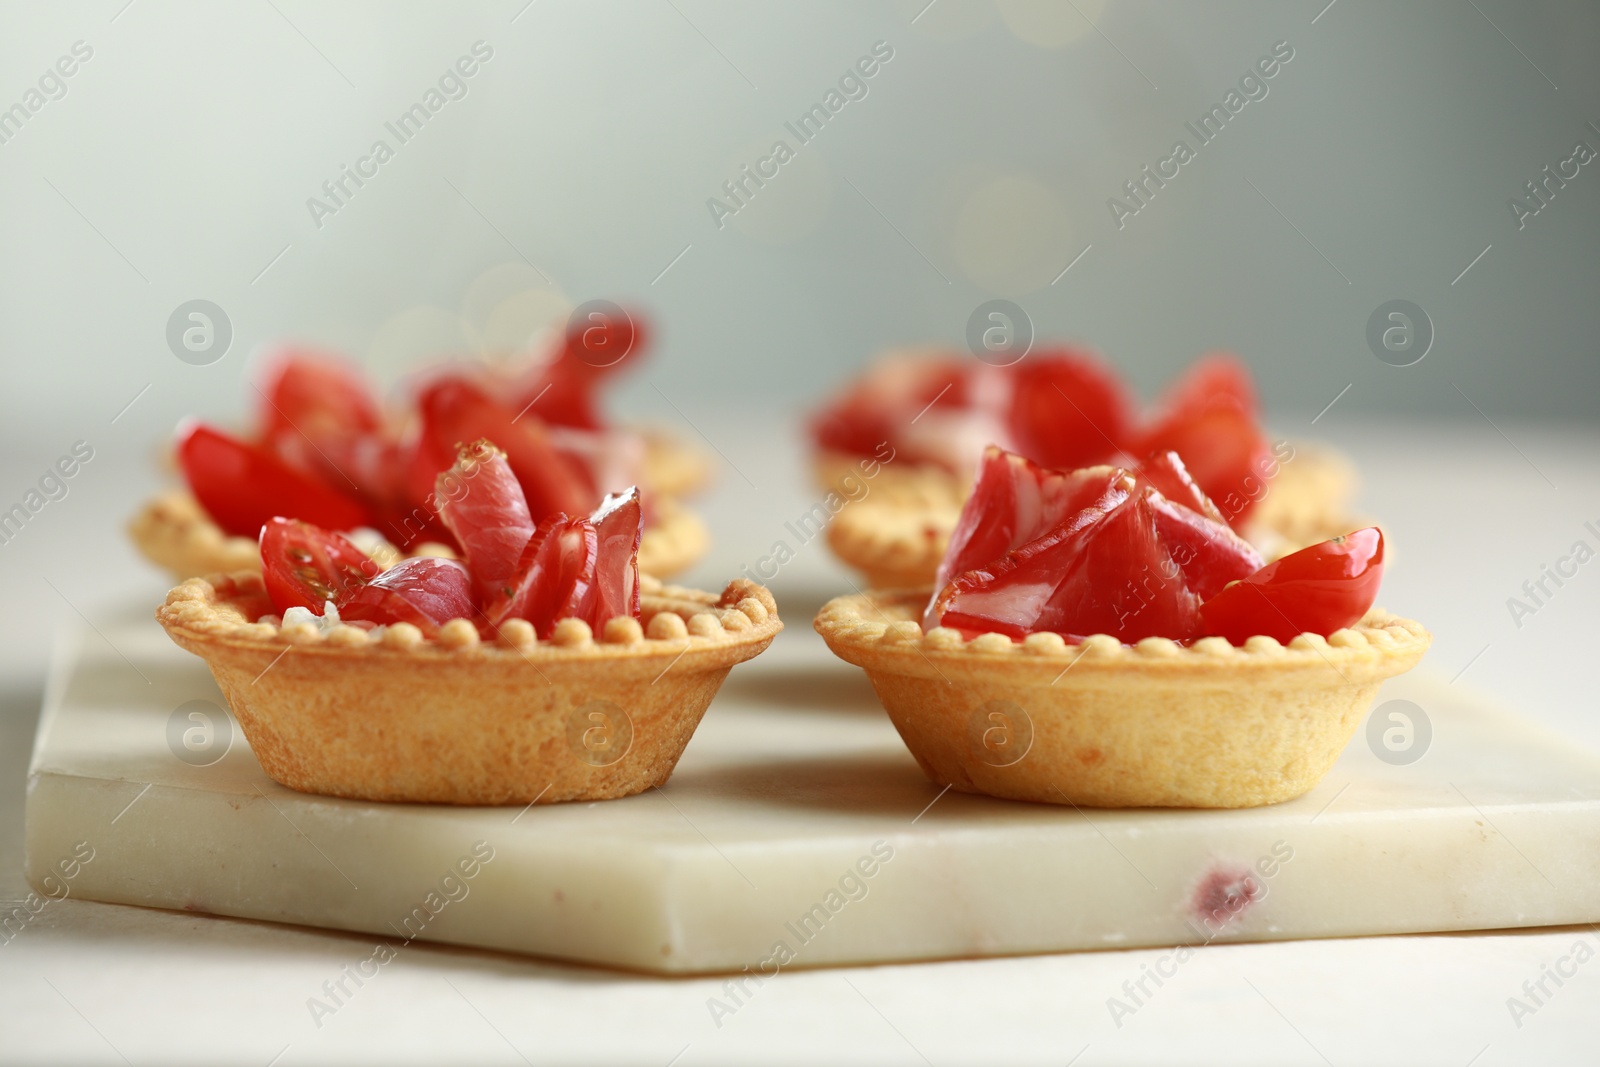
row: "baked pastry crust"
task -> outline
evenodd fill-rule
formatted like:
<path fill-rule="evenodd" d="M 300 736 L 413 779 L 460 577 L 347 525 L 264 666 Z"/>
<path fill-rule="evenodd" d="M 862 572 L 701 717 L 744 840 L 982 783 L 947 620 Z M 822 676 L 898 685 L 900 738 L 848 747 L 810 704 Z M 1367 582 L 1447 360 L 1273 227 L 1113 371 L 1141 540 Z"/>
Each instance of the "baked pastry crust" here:
<path fill-rule="evenodd" d="M 936 464 L 898 460 L 887 462 L 878 461 L 878 471 L 871 479 L 867 498 L 911 506 L 954 506 L 958 511 L 971 489 L 971 478 L 962 478 Z M 813 457 L 814 478 L 820 489 L 837 492 L 847 500 L 853 499 L 862 479 L 861 464 L 870 457 L 821 449 Z"/>
<path fill-rule="evenodd" d="M 644 464 L 640 480 L 654 493 L 665 497 L 684 499 L 697 495 L 710 486 L 715 465 L 706 452 L 685 441 L 669 430 L 658 427 L 643 427 L 638 430 L 645 442 Z"/>
<path fill-rule="evenodd" d="M 870 587 L 884 589 L 912 588 L 933 583 L 970 486 L 942 468 L 927 464 L 898 467 L 883 465 L 867 494 L 842 509 L 828 527 L 827 541 L 837 558 L 862 573 Z M 1293 462 L 1284 464 L 1255 509 L 1245 533 L 1271 559 L 1373 523 L 1352 517 L 1345 508 L 1357 480 L 1353 467 L 1342 457 L 1329 449 L 1297 445 Z M 823 486 L 844 493 L 837 483 L 844 474 L 854 471 L 857 458 L 849 459 L 848 469 L 841 454 L 823 452 L 816 460 L 816 476 Z"/>
<path fill-rule="evenodd" d="M 226 534 L 207 514 L 188 490 L 170 489 L 146 503 L 129 523 L 129 535 L 145 558 L 167 570 L 176 581 L 198 575 L 261 569 L 257 541 Z M 709 548 L 709 533 L 702 519 L 670 498 L 658 497 L 653 503 L 653 520 L 640 537 L 639 565 L 642 572 L 661 578 L 672 578 L 697 562 Z M 444 554 L 434 544 L 416 546 L 426 555 Z"/>
<path fill-rule="evenodd" d="M 176 644 L 205 659 L 266 773 L 281 784 L 303 792 L 368 800 L 487 805 L 607 799 L 634 794 L 665 782 L 729 669 L 765 650 L 782 627 L 771 592 L 756 583 L 736 578 L 719 596 L 641 579 L 642 621 L 621 617 L 606 622 L 598 636 L 581 620 L 561 620 L 549 641 L 538 640 L 526 620 L 509 620 L 493 642 L 482 641 L 471 621 L 451 620 L 430 641 L 408 623 L 385 627 L 378 636 L 354 626 L 252 622 L 272 610 L 259 574 L 249 571 L 187 580 L 172 590 L 155 616 Z M 606 762 L 586 758 L 585 738 L 594 710 L 606 716 L 598 722 L 631 738 L 624 752 Z"/>
<path fill-rule="evenodd" d="M 1287 646 L 1261 635 L 1236 648 L 1221 638 L 1204 638 L 1187 647 L 1165 638 L 1147 638 L 1130 647 L 1103 633 L 1071 646 L 1058 634 L 1035 633 L 1019 643 L 996 633 L 965 640 L 957 630 L 940 627 L 924 633 L 917 620 L 931 590 L 841 596 L 822 607 L 813 624 L 836 656 L 865 669 L 889 716 L 921 767 L 933 781 L 960 791 L 1028 801 L 1096 807 L 1240 808 L 1280 802 L 1306 793 L 1323 778 L 1350 739 L 1383 681 L 1416 665 L 1432 640 L 1421 624 L 1374 609 L 1358 624 L 1328 636 L 1299 634 Z M 996 751 L 996 736 L 1016 747 Z"/>

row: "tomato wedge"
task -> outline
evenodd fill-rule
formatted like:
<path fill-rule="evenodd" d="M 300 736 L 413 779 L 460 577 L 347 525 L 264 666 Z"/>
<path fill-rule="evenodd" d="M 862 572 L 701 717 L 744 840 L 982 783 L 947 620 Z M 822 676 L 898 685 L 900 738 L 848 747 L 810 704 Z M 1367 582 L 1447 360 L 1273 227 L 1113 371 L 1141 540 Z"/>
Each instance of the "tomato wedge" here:
<path fill-rule="evenodd" d="M 1013 389 L 1009 420 L 1019 450 L 1036 461 L 1053 468 L 1072 470 L 1107 461 L 1125 446 L 1132 425 L 1131 404 L 1118 377 L 1098 359 L 1087 354 L 1066 349 L 1032 353 L 1013 369 Z"/>
<path fill-rule="evenodd" d="M 1327 636 L 1360 620 L 1374 604 L 1383 571 L 1383 538 L 1378 528 L 1368 528 L 1300 550 L 1273 562 L 1222 590 L 1202 605 L 1201 614 L 1205 634 L 1225 637 L 1231 644 L 1242 645 L 1252 635 L 1266 635 L 1286 644 L 1301 632 Z"/>
<path fill-rule="evenodd" d="M 304 434 L 318 443 L 325 437 L 345 437 L 374 433 L 382 427 L 382 416 L 376 399 L 359 370 L 334 355 L 301 348 L 289 348 L 278 353 L 269 361 L 261 394 L 262 437 L 270 440 L 281 432 Z"/>
<path fill-rule="evenodd" d="M 263 447 L 247 443 L 205 424 L 195 423 L 180 429 L 177 445 L 178 460 L 191 490 L 208 515 L 225 531 L 234 536 L 257 537 L 268 520 L 279 515 L 289 515 L 328 529 L 348 530 L 371 524 L 371 513 L 363 502 L 288 464 Z"/>
<path fill-rule="evenodd" d="M 307 522 L 275 517 L 261 527 L 260 546 L 265 588 L 274 607 L 280 615 L 291 607 L 303 607 L 321 615 L 329 599 L 337 602 L 348 593 L 378 576 L 381 569 L 367 555 L 343 537 Z"/>
<path fill-rule="evenodd" d="M 1178 453 L 1198 486 L 1213 500 L 1240 503 L 1230 520 L 1237 527 L 1248 514 L 1260 493 L 1249 491 L 1258 472 L 1267 461 L 1269 446 L 1256 421 L 1256 395 L 1246 367 L 1234 356 L 1214 353 L 1201 359 L 1168 391 L 1159 419 L 1134 441 L 1133 454 L 1144 457 L 1169 451 Z"/>
<path fill-rule="evenodd" d="M 403 622 L 413 624 L 426 636 L 433 636 L 443 624 L 455 618 L 475 619 L 476 615 L 467 568 L 458 562 L 432 557 L 412 557 L 404 560 L 363 584 L 347 586 L 334 602 L 344 621 L 366 621 L 385 625 Z"/>
<path fill-rule="evenodd" d="M 487 604 L 497 598 L 504 599 L 514 591 L 519 560 L 536 528 L 520 486 L 503 453 L 485 439 L 461 449 L 454 464 L 436 479 L 435 497 L 440 501 L 440 516 L 461 549 L 479 602 Z"/>

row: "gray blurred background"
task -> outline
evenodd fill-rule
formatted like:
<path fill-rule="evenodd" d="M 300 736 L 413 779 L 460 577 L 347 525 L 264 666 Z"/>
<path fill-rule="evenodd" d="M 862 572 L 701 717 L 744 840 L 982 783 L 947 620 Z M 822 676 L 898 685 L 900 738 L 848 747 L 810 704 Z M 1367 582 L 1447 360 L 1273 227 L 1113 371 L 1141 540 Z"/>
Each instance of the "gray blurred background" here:
<path fill-rule="evenodd" d="M 722 494 L 705 504 L 718 543 L 689 579 L 713 585 L 756 557 L 811 494 L 792 441 L 796 416 L 885 346 L 924 341 L 960 347 L 974 307 L 999 296 L 1021 305 L 1041 338 L 1074 339 L 1104 351 L 1147 398 L 1201 351 L 1232 348 L 1256 370 L 1273 432 L 1331 439 L 1367 466 L 1365 508 L 1392 524 L 1396 551 L 1383 602 L 1437 626 L 1433 665 L 1529 705 L 1565 702 L 1571 729 L 1593 717 L 1549 675 L 1600 639 L 1592 575 L 1518 628 L 1504 603 L 1596 521 L 1600 160 L 1573 164 L 1576 143 L 1600 149 L 1600 4 L 1575 0 L 1302 0 L 1274 3 L 959 0 L 760 4 L 720 0 L 513 0 L 445 5 L 256 1 L 108 0 L 86 4 L 0 3 L 0 508 L 17 501 L 76 439 L 90 441 L 98 458 L 12 543 L 0 546 L 0 664 L 42 662 L 54 624 L 97 615 L 99 602 L 153 604 L 165 581 L 133 556 L 120 524 L 162 478 L 153 458 L 182 415 L 236 420 L 249 407 L 248 369 L 261 346 L 291 337 L 343 350 L 389 385 L 425 360 L 522 349 L 582 301 L 607 297 L 648 314 L 658 343 L 613 396 L 614 411 L 670 423 L 751 469 L 722 472 Z M 1395 298 L 1419 304 L 1435 327 L 1431 350 L 1413 367 L 1381 363 L 1366 340 L 1372 312 Z M 201 367 L 177 359 L 167 341 L 168 318 L 190 300 L 214 302 L 232 326 L 225 356 Z M 788 129 L 876 47 L 892 54 L 807 144 Z M 795 154 L 720 227 L 707 202 L 782 139 Z M 1196 154 L 1120 227 L 1108 202 L 1183 139 Z M 1292 52 L 1208 144 L 1189 129 L 1275 49 Z M 820 546 L 782 580 L 806 591 L 845 588 Z M 323 190 L 382 140 L 394 153 L 336 205 Z M 1519 221 L 1509 204 L 1549 167 L 1575 176 L 1545 185 L 1546 206 Z M 434 90 L 439 107 L 404 144 L 388 127 Z M 796 641 L 804 636 L 807 591 L 790 599 Z M 471 78 L 448 75 L 477 45 Z M 31 715 L 36 691 L 10 694 Z"/>
<path fill-rule="evenodd" d="M 652 314 L 660 342 L 620 403 L 666 411 L 650 382 L 683 406 L 729 395 L 781 409 L 807 403 L 881 347 L 914 339 L 960 344 L 971 309 L 995 295 L 1019 302 L 1043 337 L 1078 338 L 1111 356 L 1147 395 L 1201 350 L 1234 348 L 1257 370 L 1269 411 L 1318 411 L 1349 383 L 1349 411 L 1473 415 L 1467 397 L 1492 417 L 1595 418 L 1600 164 L 1586 166 L 1520 229 L 1506 202 L 1583 140 L 1600 150 L 1600 5 L 1583 1 L 1177 3 L 1004 0 L 751 4 L 719 0 L 423 4 L 109 0 L 91 4 L 5 4 L 0 108 L 15 102 L 80 39 L 94 54 L 0 149 L 0 335 L 8 425 L 107 419 L 149 382 L 154 387 L 117 425 L 130 441 L 165 433 L 181 413 L 237 411 L 250 352 L 285 335 L 334 345 L 388 379 L 427 356 L 515 347 L 575 302 L 607 296 Z M 1106 202 L 1169 150 L 1279 40 L 1295 57 L 1121 230 Z M 1401 371 L 1379 364 L 1363 340 L 1368 314 L 1392 297 L 1420 304 L 1438 337 L 1423 363 Z M 169 313 L 196 297 L 222 306 L 235 332 L 227 358 L 200 369 L 176 361 L 163 339 Z M 385 129 L 480 40 L 494 53 L 414 139 L 402 145 Z M 880 40 L 894 53 L 809 145 L 785 130 Z M 706 202 L 782 137 L 797 155 L 719 230 Z M 306 202 L 383 137 L 396 152 L 339 211 L 315 224 Z"/>

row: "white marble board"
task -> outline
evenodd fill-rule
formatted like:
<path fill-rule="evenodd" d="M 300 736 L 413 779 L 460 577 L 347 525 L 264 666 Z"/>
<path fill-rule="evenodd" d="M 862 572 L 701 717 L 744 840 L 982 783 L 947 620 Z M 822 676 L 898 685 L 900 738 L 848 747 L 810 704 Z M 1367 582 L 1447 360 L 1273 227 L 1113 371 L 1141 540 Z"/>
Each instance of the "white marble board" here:
<path fill-rule="evenodd" d="M 1153 945 L 1535 926 L 1600 920 L 1600 760 L 1424 672 L 1390 683 L 1379 700 L 1408 699 L 1425 710 L 1433 733 L 1424 757 L 1404 767 L 1379 761 L 1360 732 L 1320 788 L 1292 803 L 1245 811 L 1078 810 L 943 793 L 922 776 L 856 670 L 819 653 L 817 642 L 784 644 L 734 671 L 664 790 L 596 804 L 476 809 L 358 803 L 298 794 L 269 781 L 236 730 L 226 756 L 203 768 L 180 760 L 169 745 L 169 719 L 188 700 L 222 701 L 204 667 L 143 618 L 66 636 L 57 655 L 29 777 L 26 841 L 29 880 L 41 893 L 366 932 L 379 955 L 417 937 L 651 972 L 696 973 Z"/>

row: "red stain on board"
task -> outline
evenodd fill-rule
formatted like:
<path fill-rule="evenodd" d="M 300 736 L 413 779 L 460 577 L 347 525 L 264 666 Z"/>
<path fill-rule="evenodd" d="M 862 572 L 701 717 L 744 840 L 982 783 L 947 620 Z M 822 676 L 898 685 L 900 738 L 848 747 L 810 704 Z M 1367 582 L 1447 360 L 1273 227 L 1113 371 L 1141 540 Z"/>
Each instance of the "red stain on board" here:
<path fill-rule="evenodd" d="M 1216 936 L 1251 906 L 1266 895 L 1265 887 L 1249 867 L 1216 866 L 1204 875 L 1195 890 L 1191 900 L 1190 913 L 1196 923 L 1207 936 Z"/>

